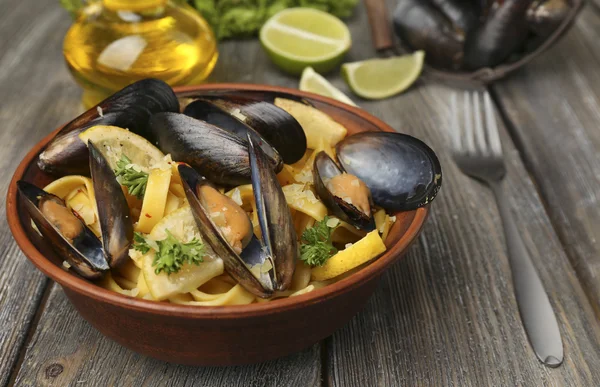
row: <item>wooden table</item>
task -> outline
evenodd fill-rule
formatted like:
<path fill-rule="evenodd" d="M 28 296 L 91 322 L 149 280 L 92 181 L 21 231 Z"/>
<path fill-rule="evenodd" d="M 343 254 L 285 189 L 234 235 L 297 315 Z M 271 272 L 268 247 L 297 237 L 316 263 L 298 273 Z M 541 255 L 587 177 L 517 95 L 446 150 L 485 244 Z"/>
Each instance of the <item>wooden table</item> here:
<path fill-rule="evenodd" d="M 460 174 L 449 154 L 449 97 L 454 90 L 424 79 L 405 94 L 380 102 L 357 101 L 362 107 L 399 130 L 424 139 L 439 153 L 444 170 L 444 186 L 434 205 L 426 228 L 405 259 L 388 272 L 367 307 L 341 330 L 312 348 L 279 360 L 250 366 L 226 368 L 197 368 L 164 363 L 140 356 L 104 338 L 75 312 L 60 287 L 48 280 L 26 260 L 13 241 L 6 222 L 0 222 L 0 384 L 26 385 L 131 385 L 276 386 L 503 385 L 600 386 L 600 55 L 600 7 L 589 3 L 574 27 L 560 43 L 517 74 L 491 87 L 503 124 L 501 133 L 509 169 L 507 183 L 512 207 L 558 317 L 566 356 L 562 367 L 551 370 L 540 365 L 526 340 L 515 301 L 499 216 L 490 190 Z M 68 73 L 62 59 L 61 41 L 71 21 L 55 0 L 1 0 L 0 5 L 0 194 L 4 195 L 17 162 L 43 135 L 78 114 L 80 92 Z M 296 87 L 298 79 L 283 75 L 269 62 L 256 40 L 222 43 L 220 61 L 210 80 L 261 83 Z M 348 60 L 374 57 L 364 11 L 360 6 L 349 23 L 354 41 Z M 337 75 L 331 76 L 336 87 L 347 88 Z"/>

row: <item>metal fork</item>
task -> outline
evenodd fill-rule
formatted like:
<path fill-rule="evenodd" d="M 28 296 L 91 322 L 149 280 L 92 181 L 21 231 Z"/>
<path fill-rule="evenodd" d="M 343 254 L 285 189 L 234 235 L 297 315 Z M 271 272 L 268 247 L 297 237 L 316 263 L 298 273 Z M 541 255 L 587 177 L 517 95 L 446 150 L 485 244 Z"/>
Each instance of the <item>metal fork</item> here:
<path fill-rule="evenodd" d="M 453 118 L 452 122 L 453 156 L 456 163 L 463 173 L 488 185 L 494 193 L 503 223 L 515 293 L 522 321 L 530 342 L 539 360 L 545 365 L 551 367 L 557 367 L 563 362 L 563 346 L 558 324 L 547 295 L 515 223 L 502 182 L 506 174 L 506 169 L 503 158 L 501 142 L 490 96 L 487 91 L 464 91 L 462 115 L 458 107 L 458 96 L 455 92 L 451 98 Z"/>

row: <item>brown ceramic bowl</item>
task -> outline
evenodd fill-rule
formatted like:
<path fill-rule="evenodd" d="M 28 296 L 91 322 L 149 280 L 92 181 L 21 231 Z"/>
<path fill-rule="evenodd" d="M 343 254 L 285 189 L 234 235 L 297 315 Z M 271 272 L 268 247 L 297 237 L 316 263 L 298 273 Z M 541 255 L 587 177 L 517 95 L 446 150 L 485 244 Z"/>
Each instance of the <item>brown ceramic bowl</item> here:
<path fill-rule="evenodd" d="M 51 179 L 37 168 L 36 161 L 39 153 L 56 134 L 58 130 L 46 137 L 31 150 L 18 166 L 9 187 L 7 201 L 7 216 L 11 230 L 17 243 L 24 253 L 39 270 L 61 285 L 65 293 L 80 314 L 104 335 L 137 352 L 169 362 L 197 365 L 234 365 L 269 360 L 307 348 L 328 336 L 343 325 L 363 307 L 375 289 L 382 273 L 401 257 L 420 232 L 429 211 L 425 208 L 399 214 L 386 242 L 388 251 L 360 271 L 334 284 L 301 296 L 264 303 L 240 306 L 198 307 L 156 302 L 133 298 L 109 291 L 64 270 L 61 266 L 62 261 L 31 228 L 30 219 L 18 200 L 16 182 L 22 179 L 44 187 Z M 281 91 L 304 97 L 348 128 L 349 134 L 365 131 L 394 131 L 391 127 L 364 111 L 327 98 L 295 90 L 269 86 L 237 84 L 212 85 L 178 88 L 178 92 L 228 88 Z"/>

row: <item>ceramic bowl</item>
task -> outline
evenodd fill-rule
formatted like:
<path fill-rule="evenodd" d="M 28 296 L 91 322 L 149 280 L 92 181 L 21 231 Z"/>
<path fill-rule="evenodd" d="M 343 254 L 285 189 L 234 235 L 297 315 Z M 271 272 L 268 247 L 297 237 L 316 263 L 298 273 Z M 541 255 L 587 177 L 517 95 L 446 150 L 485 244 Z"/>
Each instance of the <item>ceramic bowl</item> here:
<path fill-rule="evenodd" d="M 133 351 L 169 362 L 196 365 L 234 365 L 260 362 L 286 355 L 307 348 L 330 335 L 350 320 L 365 304 L 376 288 L 382 274 L 403 255 L 422 229 L 428 213 L 427 208 L 397 214 L 397 220 L 386 241 L 387 252 L 356 273 L 334 284 L 300 296 L 263 303 L 240 306 L 202 307 L 179 305 L 133 298 L 109 291 L 66 271 L 61 267 L 62 259 L 54 253 L 31 227 L 30 218 L 18 200 L 16 182 L 22 179 L 43 187 L 52 179 L 38 169 L 36 162 L 39 153 L 56 134 L 60 127 L 36 145 L 20 163 L 9 186 L 7 201 L 7 216 L 11 230 L 17 243 L 24 253 L 37 268 L 60 285 L 78 312 L 101 333 Z M 295 90 L 269 86 L 237 84 L 213 84 L 175 89 L 179 93 L 197 90 L 228 89 L 265 90 L 286 92 L 307 98 L 317 107 L 348 128 L 349 135 L 364 131 L 394 131 L 391 127 L 364 111 L 327 98 Z"/>

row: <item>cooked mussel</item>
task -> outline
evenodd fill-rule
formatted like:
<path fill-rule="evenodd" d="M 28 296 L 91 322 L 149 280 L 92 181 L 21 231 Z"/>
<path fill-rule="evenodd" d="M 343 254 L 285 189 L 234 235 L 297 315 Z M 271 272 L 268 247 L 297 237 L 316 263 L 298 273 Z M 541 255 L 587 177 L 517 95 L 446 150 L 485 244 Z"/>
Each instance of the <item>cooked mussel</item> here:
<path fill-rule="evenodd" d="M 184 163 L 178 166 L 188 200 L 201 235 L 206 242 L 223 261 L 227 272 L 249 291 L 260 297 L 270 297 L 275 290 L 284 290 L 290 285 L 298 253 L 298 246 L 290 212 L 281 189 L 268 159 L 260 147 L 255 146 L 249 135 L 248 141 L 254 194 L 261 233 L 261 241 L 250 231 L 251 237 L 240 243 L 238 248 L 232 243 L 215 223 L 210 211 L 210 199 L 203 190 L 210 183 L 192 168 Z"/>
<path fill-rule="evenodd" d="M 17 185 L 21 200 L 40 233 L 53 249 L 79 274 L 84 278 L 93 279 L 100 278 L 109 267 L 104 255 L 101 241 L 93 233 L 66 205 L 63 200 L 25 181 L 18 181 Z"/>
<path fill-rule="evenodd" d="M 39 156 L 38 163 L 40 169 L 46 172 L 59 175 L 70 174 L 82 174 L 86 175 L 89 173 L 88 154 L 87 148 L 78 136 L 83 130 L 96 125 L 111 125 L 126 128 L 137 134 L 148 137 L 147 125 L 150 117 L 153 113 L 164 112 L 179 112 L 179 102 L 170 86 L 164 82 L 156 79 L 144 79 L 126 87 L 87 111 L 66 125 L 47 146 Z"/>
<path fill-rule="evenodd" d="M 465 68 L 472 70 L 484 67 L 493 67 L 507 60 L 509 56 L 524 45 L 528 30 L 527 13 L 534 0 L 504 0 L 495 2 L 490 10 L 485 23 L 469 34 L 465 42 L 464 61 Z"/>
<path fill-rule="evenodd" d="M 117 268 L 125 263 L 129 258 L 129 249 L 133 240 L 133 224 L 128 204 L 121 186 L 117 180 L 114 172 L 101 152 L 90 140 L 88 144 L 90 157 L 89 163 L 94 189 L 98 218 L 102 234 L 102 243 L 106 259 L 111 268 Z"/>
<path fill-rule="evenodd" d="M 283 166 L 283 160 L 279 154 L 268 142 L 263 140 L 257 132 L 234 116 L 206 100 L 199 99 L 185 106 L 184 114 L 197 119 L 201 120 L 237 135 L 242 141 L 246 142 L 248 134 L 250 133 L 266 154 L 275 166 L 276 170 L 280 170 Z"/>
<path fill-rule="evenodd" d="M 208 95 L 204 98 L 232 115 L 253 129 L 273 147 L 277 150 L 286 164 L 292 164 L 298 161 L 303 157 L 307 147 L 307 141 L 305 133 L 301 126 L 296 119 L 284 110 L 269 102 L 256 100 L 242 96 L 236 93 L 232 93 L 215 96 Z"/>
<path fill-rule="evenodd" d="M 568 15 L 572 6 L 568 0 L 536 0 L 531 5 L 527 12 L 527 21 L 530 30 L 538 36 L 542 38 L 546 38 L 554 32 Z"/>
<path fill-rule="evenodd" d="M 210 124 L 179 113 L 158 113 L 151 117 L 149 125 L 150 130 L 156 138 L 158 147 L 164 152 L 172 155 L 173 159 L 189 164 L 212 182 L 219 185 L 226 185 L 230 186 L 250 183 L 251 177 L 247 141 L 230 132 Z"/>
<path fill-rule="evenodd" d="M 314 185 L 317 194 L 327 207 L 339 218 L 355 226 L 355 227 L 369 231 L 373 230 L 375 226 L 371 211 L 371 200 L 369 190 L 363 182 L 355 176 L 349 174 L 342 171 L 339 167 L 325 152 L 321 151 L 315 158 L 313 172 Z"/>
<path fill-rule="evenodd" d="M 413 210 L 425 205 L 434 199 L 441 186 L 442 180 L 442 173 L 439 161 L 433 150 L 420 140 L 405 134 L 380 132 L 365 132 L 349 136 L 336 146 L 337 156 L 343 170 L 363 181 L 370 190 L 374 204 L 391 211 L 400 211 Z"/>
<path fill-rule="evenodd" d="M 454 24 L 451 19 L 438 8 L 428 1 L 418 0 L 401 0 L 398 5 L 393 15 L 393 22 L 396 33 L 402 40 L 412 48 L 425 50 L 428 61 L 435 66 L 450 69 L 459 69 L 462 64 L 465 31 Z M 468 23 L 465 18 L 464 23 Z"/>

